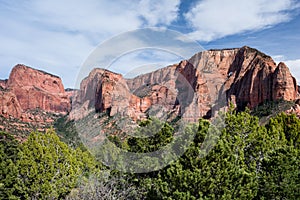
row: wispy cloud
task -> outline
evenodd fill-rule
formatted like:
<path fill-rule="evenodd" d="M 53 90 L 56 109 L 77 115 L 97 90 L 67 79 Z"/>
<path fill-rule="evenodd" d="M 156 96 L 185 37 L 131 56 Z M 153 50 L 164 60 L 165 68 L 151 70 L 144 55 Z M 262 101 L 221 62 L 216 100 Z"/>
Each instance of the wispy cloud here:
<path fill-rule="evenodd" d="M 296 0 L 275 0 L 271 1 L 267 0 L 225 0 L 221 1 L 217 0 L 202 0 L 197 3 L 189 12 L 185 13 L 185 17 L 194 31 L 188 34 L 189 37 L 201 41 L 210 41 L 230 35 L 241 33 L 248 31 L 253 31 L 267 28 L 279 23 L 289 21 L 291 18 L 291 11 L 300 7 Z"/>
<path fill-rule="evenodd" d="M 296 59 L 298 60 L 290 60 L 284 61 L 285 63 L 289 68 L 293 76 L 296 78 L 298 85 L 300 85 L 300 59 Z"/>
<path fill-rule="evenodd" d="M 29 0 L 27 1 L 0 1 L 0 22 L 1 26 L 0 41 L 1 46 L 0 53 L 0 78 L 6 78 L 12 66 L 18 63 L 23 63 L 36 68 L 41 68 L 52 73 L 62 76 L 66 86 L 71 88 L 75 83 L 75 78 L 79 72 L 79 68 L 92 50 L 101 42 L 123 32 L 150 25 L 153 26 L 166 26 L 177 19 L 179 0 L 170 1 L 166 0 L 160 1 L 137 0 L 129 1 L 120 1 L 98 0 L 77 1 L 69 0 L 64 1 L 52 0 Z M 151 14 L 147 14 L 150 10 L 155 10 Z"/>
<path fill-rule="evenodd" d="M 62 77 L 66 87 L 73 87 L 76 83 L 76 77 L 81 77 L 82 67 L 90 63 L 90 69 L 95 66 L 100 67 L 107 67 L 112 59 L 127 53 L 137 48 L 153 46 L 163 50 L 169 49 L 171 53 L 187 58 L 197 52 L 204 49 L 200 47 L 186 46 L 192 39 L 203 41 L 210 41 L 230 35 L 263 29 L 291 19 L 294 9 L 300 6 L 297 1 L 289 0 L 275 0 L 271 2 L 267 0 L 200 0 L 189 3 L 178 0 L 134 0 L 130 1 L 94 0 L 81 1 L 77 0 L 48 0 L 0 1 L 0 22 L 1 26 L 0 39 L 0 78 L 7 78 L 10 70 L 16 63 L 21 63 L 53 73 Z M 176 38 L 169 35 L 162 37 L 156 37 L 150 34 L 142 34 L 138 37 L 125 37 L 123 43 L 109 43 L 106 47 L 105 42 L 124 33 L 149 26 L 158 27 L 163 31 L 169 27 L 184 26 L 185 33 L 194 30 L 186 35 L 190 38 L 182 36 Z M 150 63 L 156 63 L 155 59 L 160 59 L 154 55 L 152 61 L 149 57 L 143 60 L 142 55 L 137 53 L 136 55 L 122 60 L 123 67 L 130 68 L 131 63 L 135 66 L 144 66 Z M 105 47 L 91 60 L 91 56 L 99 43 Z M 163 62 L 168 63 L 172 62 L 173 57 L 162 54 L 166 58 Z M 184 14 L 181 9 L 185 3 L 188 11 Z M 280 51 L 276 54 L 285 54 Z M 154 40 L 155 44 L 150 40 Z"/>
<path fill-rule="evenodd" d="M 107 68 L 116 72 L 126 74 L 133 70 L 134 68 L 153 63 L 168 64 L 176 63 L 184 59 L 188 59 L 196 52 L 203 51 L 203 48 L 196 42 L 192 40 L 178 40 L 179 35 L 183 35 L 177 32 L 165 29 L 149 28 L 137 29 L 133 31 L 126 32 L 111 38 L 100 44 L 94 51 L 89 54 L 89 56 L 82 65 L 76 84 L 78 86 L 81 79 L 87 76 L 92 69 L 96 67 Z"/>
<path fill-rule="evenodd" d="M 140 74 L 142 74 L 147 73 L 160 68 L 165 67 L 172 64 L 177 63 L 183 58 L 179 56 L 166 51 L 154 49 L 148 49 L 146 50 L 139 50 L 131 52 L 125 55 L 124 55 L 111 64 L 108 68 L 112 71 L 118 71 L 123 74 L 126 78 L 132 78 Z M 124 66 L 124 64 L 126 65 L 128 66 Z M 129 65 L 127 64 L 130 63 Z"/>
<path fill-rule="evenodd" d="M 177 19 L 179 12 L 179 10 L 180 0 L 162 0 L 164 1 L 158 0 L 141 0 L 138 6 L 141 14 L 141 15 L 145 20 L 147 25 L 151 26 L 164 25 L 170 25 L 173 21 Z"/>

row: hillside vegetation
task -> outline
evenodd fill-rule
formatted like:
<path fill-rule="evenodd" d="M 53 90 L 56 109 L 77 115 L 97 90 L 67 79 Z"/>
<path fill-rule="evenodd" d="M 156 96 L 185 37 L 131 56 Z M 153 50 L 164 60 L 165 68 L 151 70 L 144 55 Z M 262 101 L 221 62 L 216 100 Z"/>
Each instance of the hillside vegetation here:
<path fill-rule="evenodd" d="M 300 199 L 300 120 L 294 115 L 289 115 L 281 113 L 269 119 L 267 123 L 263 125 L 259 123 L 259 118 L 250 114 L 250 111 L 238 112 L 231 110 L 224 114 L 225 126 L 218 137 L 216 145 L 208 152 L 203 152 L 202 145 L 210 127 L 210 122 L 201 118 L 198 123 L 189 125 L 185 130 L 195 134 L 194 140 L 181 157 L 166 167 L 162 169 L 148 173 L 125 173 L 109 168 L 98 161 L 96 157 L 84 149 L 69 142 L 70 146 L 61 141 L 53 129 L 49 129 L 45 134 L 35 132 L 31 133 L 27 140 L 22 143 L 17 142 L 10 134 L 1 132 L 0 137 L 0 199 Z M 135 138 L 131 136 L 122 139 L 115 136 L 109 137 L 118 147 L 128 151 L 144 153 L 154 151 L 173 141 L 175 128 L 171 125 L 155 119 L 149 119 L 141 123 L 140 128 L 162 126 L 161 131 L 149 138 Z M 73 133 L 69 138 L 76 138 Z M 60 132 L 65 130 L 61 127 Z M 63 125 L 62 120 L 59 125 Z"/>

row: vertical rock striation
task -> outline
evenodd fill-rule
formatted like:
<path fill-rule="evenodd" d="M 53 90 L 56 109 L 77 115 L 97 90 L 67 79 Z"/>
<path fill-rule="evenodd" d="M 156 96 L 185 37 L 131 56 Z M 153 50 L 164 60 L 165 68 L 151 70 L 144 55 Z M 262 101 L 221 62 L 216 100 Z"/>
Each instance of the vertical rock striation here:
<path fill-rule="evenodd" d="M 179 116 L 184 117 L 192 121 L 196 121 L 200 117 L 210 117 L 219 109 L 227 106 L 229 101 L 235 103 L 238 108 L 242 109 L 246 107 L 253 108 L 266 101 L 284 100 L 291 101 L 296 99 L 298 87 L 295 79 L 283 63 L 276 64 L 271 57 L 264 54 L 255 49 L 246 46 L 241 48 L 218 50 L 211 50 L 198 53 L 189 59 L 181 62 L 155 71 L 150 73 L 140 75 L 132 79 L 124 79 L 122 75 L 111 72 L 107 70 L 99 69 L 93 70 L 87 78 L 82 81 L 80 91 L 76 98 L 74 106 L 75 110 L 71 112 L 71 118 L 77 118 L 76 111 L 80 111 L 82 117 L 86 116 L 82 110 L 95 110 L 99 112 L 107 112 L 111 117 L 118 114 L 129 116 L 134 119 L 141 119 L 153 114 L 157 116 L 164 115 L 161 113 L 166 113 L 170 116 Z"/>

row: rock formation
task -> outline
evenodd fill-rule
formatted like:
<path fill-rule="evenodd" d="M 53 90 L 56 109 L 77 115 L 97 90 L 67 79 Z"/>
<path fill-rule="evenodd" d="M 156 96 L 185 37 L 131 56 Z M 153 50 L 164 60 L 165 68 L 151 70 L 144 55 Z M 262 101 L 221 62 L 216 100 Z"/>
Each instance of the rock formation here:
<path fill-rule="evenodd" d="M 7 80 L 0 80 L 0 89 L 5 89 L 7 84 Z"/>
<path fill-rule="evenodd" d="M 64 87 L 60 78 L 45 72 L 33 69 L 24 65 L 16 65 L 12 70 L 9 78 L 7 84 L 7 89 L 14 93 L 16 95 L 22 109 L 26 111 L 32 109 L 39 108 L 45 111 L 53 112 L 66 113 L 70 110 L 70 103 L 68 97 L 65 92 Z"/>
<path fill-rule="evenodd" d="M 278 67 L 275 69 L 274 74 L 273 80 L 274 80 L 272 88 L 273 94 L 273 99 L 281 99 L 290 101 L 296 99 L 298 91 L 298 86 L 296 80 L 291 74 L 289 71 L 287 66 L 283 63 L 279 63 Z"/>
<path fill-rule="evenodd" d="M 0 115 L 1 115 L 7 118 L 11 116 L 15 118 L 20 118 L 22 114 L 22 109 L 19 103 L 15 94 L 11 92 L 7 91 L 0 91 L 0 105 L 1 111 Z"/>
<path fill-rule="evenodd" d="M 282 100 L 291 101 L 296 99 L 298 87 L 295 79 L 291 74 L 286 66 L 282 63 L 276 65 L 272 58 L 258 51 L 245 46 L 238 53 L 229 70 L 233 74 L 225 84 L 228 85 L 227 96 L 235 96 L 238 107 L 242 108 L 246 106 L 253 108 L 263 102 L 268 101 Z"/>
<path fill-rule="evenodd" d="M 154 105 L 157 109 L 161 109 L 159 105 L 169 106 L 168 110 L 170 110 L 176 106 L 176 95 L 165 86 L 160 85 L 142 86 L 134 91 L 129 88 L 125 79 L 119 74 L 114 73 L 107 70 L 99 69 L 94 69 L 89 75 L 89 76 L 82 81 L 79 92 L 77 94 L 73 99 L 72 110 L 70 114 L 70 119 L 79 119 L 84 117 L 94 110 L 98 112 L 107 112 L 111 116 L 119 115 L 131 117 L 133 119 L 141 119 L 146 118 L 146 111 L 149 111 L 150 107 Z M 175 83 L 175 79 L 170 79 L 171 81 Z"/>
<path fill-rule="evenodd" d="M 9 125 L 12 129 L 21 123 L 35 124 L 35 127 L 46 127 L 50 124 L 60 115 L 69 114 L 69 119 L 83 119 L 87 116 L 96 120 L 95 127 L 100 121 L 106 124 L 105 120 L 115 119 L 106 127 L 111 127 L 118 121 L 122 121 L 126 124 L 152 116 L 165 120 L 172 120 L 180 117 L 195 122 L 201 117 L 209 118 L 222 108 L 226 109 L 230 101 L 240 110 L 246 107 L 253 108 L 266 101 L 273 101 L 280 100 L 293 101 L 299 98 L 298 87 L 295 79 L 291 74 L 287 66 L 283 63 L 276 64 L 271 57 L 249 47 L 205 51 L 196 54 L 188 60 L 184 60 L 179 63 L 130 79 L 125 79 L 122 75 L 103 69 L 95 69 L 81 82 L 80 90 L 65 90 L 60 78 L 45 72 L 33 69 L 24 65 L 18 65 L 14 67 L 8 80 L 0 80 L 0 130 Z M 88 114 L 98 112 L 101 119 Z M 300 114 L 300 106 L 292 108 Z"/>
<path fill-rule="evenodd" d="M 135 120 L 145 118 L 146 116 L 153 115 L 160 117 L 165 113 L 169 116 L 180 116 L 195 122 L 200 117 L 210 117 L 218 110 L 227 106 L 230 101 L 234 103 L 239 109 L 243 109 L 247 106 L 253 108 L 266 101 L 274 101 L 280 99 L 290 101 L 295 100 L 297 96 L 298 87 L 295 79 L 283 63 L 276 64 L 271 58 L 255 49 L 248 47 L 219 50 L 211 50 L 198 53 L 188 60 L 146 74 L 140 75 L 132 79 L 124 79 L 122 75 L 111 72 L 107 70 L 99 69 L 93 70 L 87 78 L 82 81 L 80 92 L 75 98 L 71 118 L 75 119 L 83 117 L 92 110 L 99 112 L 107 112 L 109 116 L 122 115 L 128 116 Z"/>
<path fill-rule="evenodd" d="M 31 123 L 31 125 L 35 124 L 34 127 L 38 129 L 43 125 L 44 127 L 48 123 L 52 123 L 58 115 L 65 115 L 71 110 L 70 98 L 64 90 L 64 87 L 60 78 L 58 77 L 42 71 L 33 69 L 21 64 L 15 66 L 12 70 L 8 80 L 4 81 L 0 81 L 0 113 L 1 123 L 11 124 L 14 123 L 13 129 L 19 129 L 16 127 L 28 126 L 21 123 Z M 33 131 L 31 128 L 29 131 Z"/>

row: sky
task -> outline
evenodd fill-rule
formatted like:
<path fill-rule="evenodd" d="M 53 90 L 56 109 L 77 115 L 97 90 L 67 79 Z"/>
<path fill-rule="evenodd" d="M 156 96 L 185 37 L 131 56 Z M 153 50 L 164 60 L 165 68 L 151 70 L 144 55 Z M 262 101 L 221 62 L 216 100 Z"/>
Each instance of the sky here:
<path fill-rule="evenodd" d="M 130 1 L 92 0 L 81 1 L 77 0 L 66 0 L 62 1 L 54 0 L 26 0 L 22 1 L 12 0 L 0 0 L 0 79 L 7 79 L 13 66 L 19 63 L 52 73 L 61 77 L 66 88 L 73 88 L 78 86 L 78 80 L 86 76 L 89 70 L 94 67 L 107 68 L 129 77 L 187 59 L 199 51 L 207 49 L 216 49 L 242 47 L 246 45 L 257 49 L 273 57 L 276 62 L 284 61 L 300 84 L 300 0 L 294 0 L 188 0 L 134 0 Z"/>

